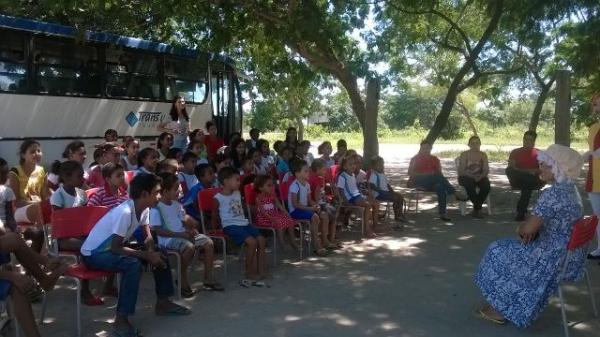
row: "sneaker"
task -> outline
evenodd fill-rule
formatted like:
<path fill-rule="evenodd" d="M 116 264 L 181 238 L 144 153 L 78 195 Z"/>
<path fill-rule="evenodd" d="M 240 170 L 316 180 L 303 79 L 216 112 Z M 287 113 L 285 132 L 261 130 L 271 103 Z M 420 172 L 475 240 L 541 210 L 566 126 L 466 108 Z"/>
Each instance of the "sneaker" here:
<path fill-rule="evenodd" d="M 595 249 L 597 250 L 592 251 L 588 254 L 587 258 L 593 260 L 600 260 L 600 249 Z"/>
<path fill-rule="evenodd" d="M 439 219 L 446 222 L 450 222 L 451 221 L 451 217 L 450 219 L 446 214 L 441 214 L 439 217 Z"/>

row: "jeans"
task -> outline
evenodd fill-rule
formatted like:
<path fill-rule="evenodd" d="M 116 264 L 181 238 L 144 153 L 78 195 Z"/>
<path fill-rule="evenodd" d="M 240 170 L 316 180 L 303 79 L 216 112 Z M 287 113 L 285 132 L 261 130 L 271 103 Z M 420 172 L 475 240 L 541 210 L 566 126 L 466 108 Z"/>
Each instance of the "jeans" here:
<path fill-rule="evenodd" d="M 470 177 L 466 176 L 459 176 L 458 180 L 460 185 L 464 187 L 471 202 L 472 202 L 474 210 L 481 210 L 483 204 L 487 198 L 491 188 L 489 178 L 485 177 L 478 181 Z"/>
<path fill-rule="evenodd" d="M 517 214 L 525 214 L 527 211 L 532 193 L 535 190 L 539 190 L 544 186 L 544 182 L 540 180 L 539 176 L 519 171 L 509 166 L 506 170 L 506 174 L 509 180 L 510 184 L 513 189 L 521 190 L 521 194 L 519 200 L 517 204 Z"/>
<path fill-rule="evenodd" d="M 439 214 L 443 215 L 446 214 L 447 200 L 447 195 L 455 194 L 455 189 L 443 175 L 439 174 L 432 174 L 428 175 L 419 175 L 414 177 L 413 181 L 414 187 L 421 188 L 427 191 L 434 192 L 437 194 L 438 202 L 438 208 Z"/>
<path fill-rule="evenodd" d="M 89 255 L 91 256 L 83 256 L 83 261 L 89 268 L 115 272 L 121 274 L 121 278 L 117 308 L 117 314 L 127 316 L 134 314 L 142 272 L 142 267 L 145 262 L 134 256 L 118 255 L 108 251 Z M 166 254 L 163 260 L 166 264 L 166 268 L 161 269 L 153 268 L 153 273 L 155 285 L 155 291 L 158 298 L 167 298 L 174 294 L 173 281 Z"/>

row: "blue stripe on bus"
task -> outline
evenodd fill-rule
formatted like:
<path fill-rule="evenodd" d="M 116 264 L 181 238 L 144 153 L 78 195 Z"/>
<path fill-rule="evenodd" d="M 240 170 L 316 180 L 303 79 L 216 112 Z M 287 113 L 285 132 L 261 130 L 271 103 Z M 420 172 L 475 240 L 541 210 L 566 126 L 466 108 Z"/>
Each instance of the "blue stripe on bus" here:
<path fill-rule="evenodd" d="M 180 56 L 192 58 L 197 58 L 199 54 L 198 50 L 174 47 L 167 44 L 136 38 L 121 36 L 109 33 L 84 31 L 85 40 L 102 43 L 108 43 L 133 48 L 153 51 L 166 54 L 174 54 Z M 79 33 L 75 28 L 58 24 L 49 23 L 28 19 L 12 17 L 4 15 L 0 15 L 0 27 L 3 27 L 39 33 L 69 37 L 76 37 Z"/>

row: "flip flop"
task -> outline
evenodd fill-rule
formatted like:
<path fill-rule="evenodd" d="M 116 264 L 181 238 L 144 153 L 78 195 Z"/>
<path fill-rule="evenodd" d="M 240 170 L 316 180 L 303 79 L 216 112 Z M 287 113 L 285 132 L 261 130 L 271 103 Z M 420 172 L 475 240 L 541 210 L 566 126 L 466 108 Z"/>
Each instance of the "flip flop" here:
<path fill-rule="evenodd" d="M 477 316 L 481 318 L 492 322 L 499 325 L 504 325 L 506 322 L 506 320 L 502 319 L 498 319 L 491 316 L 485 313 L 483 309 L 478 309 L 476 312 Z"/>
<path fill-rule="evenodd" d="M 253 281 L 248 279 L 243 279 L 239 281 L 239 285 L 245 288 L 248 288 L 253 285 L 252 284 Z"/>
<path fill-rule="evenodd" d="M 258 280 L 256 281 L 252 281 L 251 284 L 252 286 L 262 288 L 270 288 L 270 284 L 269 286 L 264 280 Z"/>
<path fill-rule="evenodd" d="M 166 310 L 155 310 L 156 315 L 159 316 L 184 316 L 189 315 L 191 314 L 191 310 L 183 306 L 177 305 L 175 303 L 175 305 Z"/>

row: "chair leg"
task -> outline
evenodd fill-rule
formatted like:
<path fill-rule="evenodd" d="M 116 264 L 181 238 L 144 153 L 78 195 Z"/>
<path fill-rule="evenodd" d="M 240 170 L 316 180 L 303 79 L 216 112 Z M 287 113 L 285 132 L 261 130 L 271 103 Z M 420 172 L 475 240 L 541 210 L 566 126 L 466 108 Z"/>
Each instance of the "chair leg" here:
<path fill-rule="evenodd" d="M 487 205 L 488 215 L 492 215 L 492 209 L 491 198 L 489 194 L 488 195 L 486 201 Z"/>
<path fill-rule="evenodd" d="M 467 206 L 465 201 L 459 201 L 459 205 L 460 211 L 462 216 L 465 216 L 467 212 L 466 210 Z"/>
<path fill-rule="evenodd" d="M 182 270 L 181 257 L 179 253 L 176 253 L 172 254 L 168 254 L 174 256 L 176 261 L 176 281 L 177 287 L 176 291 L 177 291 L 176 297 L 179 301 L 180 300 L 182 299 L 181 295 L 182 291 L 182 287 L 181 280 Z M 193 257 L 192 260 L 193 262 Z"/>
<path fill-rule="evenodd" d="M 595 300 L 595 298 L 591 284 L 591 281 L 589 273 L 586 268 L 584 268 L 584 272 L 586 279 L 587 286 L 590 297 L 591 302 L 594 315 L 594 317 L 598 317 L 598 312 Z"/>
<path fill-rule="evenodd" d="M 569 337 L 568 323 L 567 319 L 566 314 L 564 299 L 561 285 L 559 285 L 558 290 L 559 297 L 560 301 L 561 310 L 562 318 L 564 333 L 565 337 Z"/>
<path fill-rule="evenodd" d="M 299 247 L 299 256 L 300 262 L 303 258 L 303 228 L 301 223 L 300 223 L 295 224 L 299 227 L 300 238 Z"/>
<path fill-rule="evenodd" d="M 82 291 L 81 282 L 78 278 L 75 278 L 77 292 L 76 290 L 76 310 L 77 330 L 77 337 L 81 337 L 81 333 L 82 329 L 81 324 L 81 295 Z"/>
<path fill-rule="evenodd" d="M 47 305 L 49 293 L 47 292 L 46 292 L 43 297 L 42 307 L 41 312 L 39 323 L 40 326 L 43 325 L 45 316 L 46 315 Z"/>
<path fill-rule="evenodd" d="M 277 263 L 277 233 L 275 229 L 271 229 L 271 230 L 273 234 L 272 239 L 273 237 L 273 267 L 276 267 Z"/>
<path fill-rule="evenodd" d="M 220 238 L 222 242 L 222 246 L 223 250 L 222 254 L 223 262 L 223 270 L 225 282 L 227 281 L 227 276 L 228 278 L 227 271 L 227 249 L 226 242 L 225 238 Z"/>

